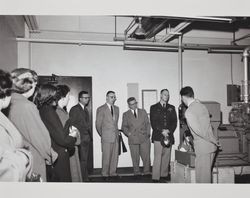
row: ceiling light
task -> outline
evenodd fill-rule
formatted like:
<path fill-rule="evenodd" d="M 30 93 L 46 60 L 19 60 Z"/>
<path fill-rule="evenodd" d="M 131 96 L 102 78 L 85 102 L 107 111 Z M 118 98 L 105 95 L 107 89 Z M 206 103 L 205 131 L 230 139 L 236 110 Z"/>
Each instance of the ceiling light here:
<path fill-rule="evenodd" d="M 140 16 L 139 18 L 138 27 L 135 32 L 135 38 L 138 39 L 145 39 L 146 33 L 144 29 L 142 27 L 142 23 L 141 22 L 142 18 Z"/>

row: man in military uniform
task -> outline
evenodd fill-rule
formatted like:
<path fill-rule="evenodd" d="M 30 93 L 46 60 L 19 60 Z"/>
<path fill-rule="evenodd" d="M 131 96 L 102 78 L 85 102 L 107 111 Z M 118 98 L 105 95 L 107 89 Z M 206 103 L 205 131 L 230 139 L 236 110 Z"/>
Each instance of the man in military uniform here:
<path fill-rule="evenodd" d="M 151 125 L 153 130 L 152 137 L 152 141 L 154 144 L 154 158 L 152 176 L 153 181 L 156 182 L 169 180 L 169 165 L 171 157 L 171 149 L 174 142 L 174 138 L 173 134 L 177 126 L 177 117 L 174 105 L 168 104 L 169 98 L 169 92 L 167 89 L 163 89 L 160 93 L 161 101 L 151 106 L 150 111 L 150 117 Z M 169 140 L 166 145 L 164 140 Z"/>

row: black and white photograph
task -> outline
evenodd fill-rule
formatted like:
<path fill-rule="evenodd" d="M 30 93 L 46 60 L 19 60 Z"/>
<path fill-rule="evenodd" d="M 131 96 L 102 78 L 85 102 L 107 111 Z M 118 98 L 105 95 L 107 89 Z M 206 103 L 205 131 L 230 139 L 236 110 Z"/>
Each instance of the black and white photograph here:
<path fill-rule="evenodd" d="M 170 189 L 176 193 L 183 190 L 184 196 L 200 186 L 206 188 L 216 189 L 221 186 L 229 188 L 244 186 L 248 188 L 250 183 L 250 30 L 250 15 L 221 14 L 169 14 L 141 12 L 137 13 L 84 13 L 46 14 L 37 12 L 27 13 L 18 11 L 12 14 L 0 13 L 0 182 L 14 188 L 45 188 L 48 194 L 54 190 L 68 189 L 68 196 L 78 196 L 78 192 L 72 189 L 90 190 L 83 196 L 90 196 L 89 191 L 97 191 L 99 187 L 109 189 L 117 188 L 122 195 L 115 194 L 106 196 L 127 197 L 125 188 L 133 188 L 139 195 L 142 188 L 147 192 L 151 187 L 156 191 L 155 196 L 167 196 Z M 105 196 L 100 189 L 99 196 Z"/>

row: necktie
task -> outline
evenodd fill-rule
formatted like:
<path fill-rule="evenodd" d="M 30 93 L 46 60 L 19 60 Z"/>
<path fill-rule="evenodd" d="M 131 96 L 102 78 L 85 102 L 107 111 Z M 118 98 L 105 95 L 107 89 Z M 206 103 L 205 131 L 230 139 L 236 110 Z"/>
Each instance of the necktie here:
<path fill-rule="evenodd" d="M 137 118 L 136 111 L 137 110 L 134 110 L 134 114 L 135 118 Z"/>
<path fill-rule="evenodd" d="M 163 107 L 164 108 L 166 108 L 166 104 L 164 102 Z"/>
<path fill-rule="evenodd" d="M 111 105 L 111 113 L 112 117 L 114 117 L 113 114 L 114 116 L 113 108 Z"/>

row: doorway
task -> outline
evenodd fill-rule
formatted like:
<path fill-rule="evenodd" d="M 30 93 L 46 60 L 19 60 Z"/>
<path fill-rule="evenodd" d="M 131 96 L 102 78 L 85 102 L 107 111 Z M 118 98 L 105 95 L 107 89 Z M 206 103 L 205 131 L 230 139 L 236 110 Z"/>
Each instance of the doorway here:
<path fill-rule="evenodd" d="M 43 84 L 47 83 L 55 85 L 64 84 L 70 87 L 70 101 L 67 107 L 67 112 L 69 112 L 72 107 L 78 103 L 78 93 L 83 90 L 88 92 L 91 98 L 92 98 L 92 77 L 80 76 L 59 76 L 52 74 L 52 76 L 39 76 L 38 80 L 38 84 Z M 89 149 L 88 170 L 89 174 L 93 173 L 93 166 L 94 168 L 93 159 L 93 142 L 92 142 Z M 90 115 L 90 119 L 93 124 L 92 100 L 90 100 L 88 107 L 87 107 Z M 93 140 L 93 128 L 92 124 L 91 124 L 91 134 Z"/>

